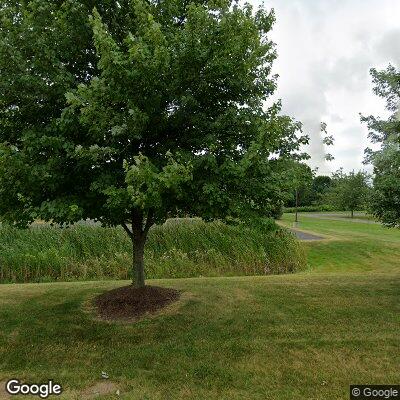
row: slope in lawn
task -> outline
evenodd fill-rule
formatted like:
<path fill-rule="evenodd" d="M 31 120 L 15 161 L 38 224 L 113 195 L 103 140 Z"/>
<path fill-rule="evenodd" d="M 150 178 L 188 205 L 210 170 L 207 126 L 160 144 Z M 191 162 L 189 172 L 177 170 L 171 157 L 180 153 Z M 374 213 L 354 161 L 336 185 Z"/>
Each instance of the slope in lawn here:
<path fill-rule="evenodd" d="M 303 243 L 307 248 L 308 262 L 310 269 L 315 272 L 362 271 L 373 271 L 385 273 L 399 270 L 400 264 L 400 229 L 386 228 L 379 224 L 367 223 L 363 220 L 356 221 L 343 219 L 332 220 L 329 213 L 325 215 L 321 213 L 301 213 L 299 219 L 298 228 L 308 231 L 317 235 L 324 235 L 328 240 Z M 291 228 L 295 216 L 289 214 L 285 214 L 281 222 Z"/>

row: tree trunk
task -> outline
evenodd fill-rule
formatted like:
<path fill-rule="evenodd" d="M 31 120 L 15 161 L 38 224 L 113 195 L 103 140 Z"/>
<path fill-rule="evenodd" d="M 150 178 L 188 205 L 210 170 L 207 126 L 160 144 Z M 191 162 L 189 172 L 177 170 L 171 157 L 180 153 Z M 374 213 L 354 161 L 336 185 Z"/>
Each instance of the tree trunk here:
<path fill-rule="evenodd" d="M 136 237 L 132 240 L 133 246 L 133 264 L 132 277 L 133 283 L 136 287 L 140 288 L 145 286 L 144 262 L 144 250 L 146 239 L 144 235 L 141 237 Z"/>
<path fill-rule="evenodd" d="M 298 190 L 296 187 L 295 196 L 295 222 L 298 222 Z"/>
<path fill-rule="evenodd" d="M 132 242 L 133 249 L 132 282 L 136 287 L 141 288 L 145 286 L 144 259 L 144 250 L 149 230 L 154 223 L 154 209 L 149 210 L 144 220 L 143 211 L 133 209 L 132 212 L 131 229 L 127 226 L 128 221 L 121 224 L 124 229 L 130 238 Z"/>
<path fill-rule="evenodd" d="M 351 210 L 351 218 L 355 217 L 354 216 L 354 212 L 355 211 Z"/>

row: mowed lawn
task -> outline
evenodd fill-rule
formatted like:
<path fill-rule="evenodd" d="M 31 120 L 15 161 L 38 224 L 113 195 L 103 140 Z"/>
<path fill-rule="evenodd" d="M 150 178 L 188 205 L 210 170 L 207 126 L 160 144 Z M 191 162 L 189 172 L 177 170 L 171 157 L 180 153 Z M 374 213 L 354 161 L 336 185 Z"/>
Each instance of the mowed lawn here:
<path fill-rule="evenodd" d="M 311 213 L 300 213 L 296 228 L 302 230 L 324 236 L 326 240 L 304 243 L 308 249 L 308 263 L 312 272 L 359 272 L 366 271 L 397 275 L 400 271 L 400 229 L 387 228 L 377 223 L 368 221 L 366 216 L 357 216 L 357 220 L 350 220 L 345 213 L 341 219 L 335 212 L 333 217 L 330 213 L 318 213 L 323 217 L 317 218 Z M 293 228 L 294 214 L 285 214 L 279 224 Z"/>
<path fill-rule="evenodd" d="M 139 399 L 341 399 L 349 398 L 349 384 L 386 384 L 400 383 L 400 233 L 380 227 L 344 221 L 325 221 L 301 216 L 300 228 L 331 236 L 328 241 L 309 243 L 310 271 L 292 275 L 226 278 L 200 278 L 151 281 L 150 284 L 176 288 L 182 291 L 181 300 L 159 315 L 131 324 L 108 323 L 95 320 L 88 304 L 95 294 L 129 282 L 100 282 L 6 285 L 0 286 L 0 382 L 15 377 L 31 382 L 38 382 L 52 378 L 65 388 L 62 398 Z M 107 372 L 109 380 L 101 380 L 102 371 Z M 283 220 L 289 224 L 293 215 L 288 215 Z"/>

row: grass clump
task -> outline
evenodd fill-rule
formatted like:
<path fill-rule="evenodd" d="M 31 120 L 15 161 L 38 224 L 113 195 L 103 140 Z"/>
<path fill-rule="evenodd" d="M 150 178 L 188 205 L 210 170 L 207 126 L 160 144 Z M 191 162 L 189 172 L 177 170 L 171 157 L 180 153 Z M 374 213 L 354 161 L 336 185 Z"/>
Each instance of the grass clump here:
<path fill-rule="evenodd" d="M 306 258 L 302 247 L 290 233 L 277 227 L 271 222 L 250 228 L 242 226 L 229 226 L 220 222 L 206 223 L 199 219 L 173 219 L 160 226 L 155 226 L 150 232 L 145 254 L 147 278 L 174 278 L 204 276 L 224 276 L 272 274 L 294 272 L 306 268 Z M 7 226 L 0 227 L 0 282 L 41 282 L 61 280 L 126 279 L 130 277 L 132 245 L 122 228 L 104 228 L 99 226 L 82 224 L 65 229 L 43 225 L 38 225 L 26 230 L 20 230 Z"/>

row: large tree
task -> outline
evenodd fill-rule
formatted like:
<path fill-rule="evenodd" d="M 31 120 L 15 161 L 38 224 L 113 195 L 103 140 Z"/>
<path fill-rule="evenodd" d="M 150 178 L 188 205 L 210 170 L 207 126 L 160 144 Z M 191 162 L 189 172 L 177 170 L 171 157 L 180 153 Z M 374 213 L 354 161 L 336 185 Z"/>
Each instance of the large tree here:
<path fill-rule="evenodd" d="M 0 213 L 2 220 L 25 226 L 38 218 L 63 224 L 89 218 L 108 226 L 122 225 L 133 242 L 133 280 L 138 287 L 144 286 L 144 245 L 151 226 L 175 215 L 196 215 L 208 220 L 246 221 L 253 217 L 271 215 L 285 198 L 289 185 L 283 165 L 288 157 L 301 157 L 298 147 L 308 139 L 299 134 L 300 124 L 281 114 L 279 102 L 266 109 L 264 103 L 276 88 L 276 77 L 271 76 L 271 67 L 276 54 L 268 35 L 274 21 L 274 13 L 261 8 L 255 11 L 248 5 L 241 7 L 230 1 L 204 1 L 166 0 L 158 2 L 140 0 L 122 1 L 64 1 L 6 1 L 0 8 L 1 27 L 0 34 Z"/>
<path fill-rule="evenodd" d="M 369 135 L 373 142 L 380 144 L 380 149 L 376 151 L 369 149 L 366 150 L 366 161 L 372 163 L 374 172 L 374 177 L 373 182 L 374 190 L 370 199 L 370 210 L 384 225 L 400 228 L 400 71 L 398 71 L 391 64 L 385 71 L 370 70 L 375 85 L 374 92 L 379 96 L 386 100 L 386 108 L 391 114 L 388 119 L 384 120 L 371 116 L 361 118 L 363 122 L 366 122 L 370 131 Z"/>

